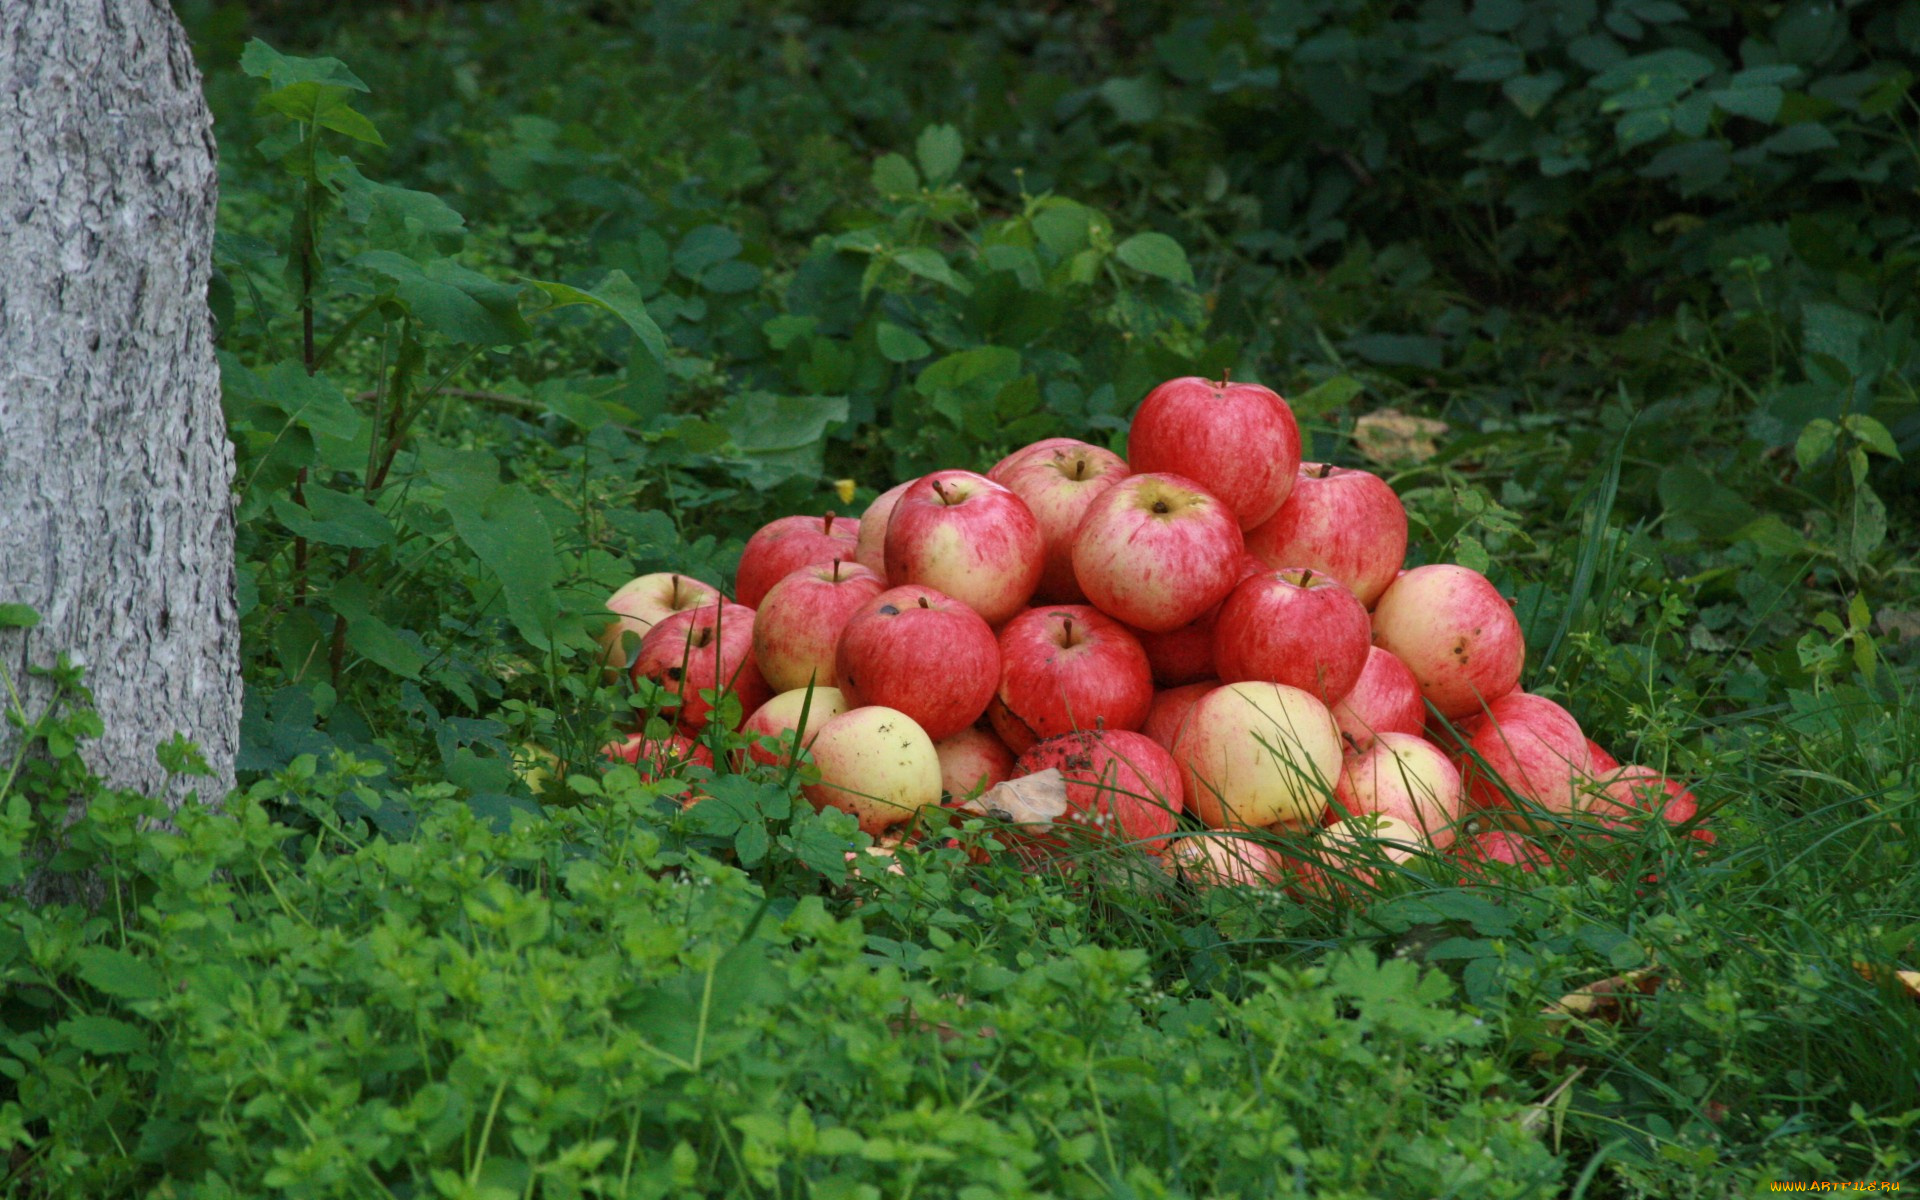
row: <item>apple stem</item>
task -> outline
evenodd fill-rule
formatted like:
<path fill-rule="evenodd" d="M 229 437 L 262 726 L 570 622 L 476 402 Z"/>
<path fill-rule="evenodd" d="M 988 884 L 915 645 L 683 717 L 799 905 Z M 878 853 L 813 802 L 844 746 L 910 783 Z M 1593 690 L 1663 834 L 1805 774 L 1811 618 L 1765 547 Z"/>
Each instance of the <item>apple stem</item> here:
<path fill-rule="evenodd" d="M 1163 500 L 1159 501 L 1155 501 L 1150 510 L 1155 514 L 1164 515 L 1170 512 L 1170 506 Z"/>
<path fill-rule="evenodd" d="M 918 598 L 918 606 L 924 609 L 930 609 L 932 606 L 925 596 Z"/>
<path fill-rule="evenodd" d="M 1330 462 L 1326 464 L 1321 464 L 1316 477 L 1323 479 L 1328 478 L 1334 468 Z"/>
<path fill-rule="evenodd" d="M 948 499 L 946 490 L 943 481 L 935 480 L 930 485 L 944 505 L 953 503 Z"/>
<path fill-rule="evenodd" d="M 1314 576 L 1313 570 L 1310 567 L 1302 570 L 1300 578 L 1300 585 L 1305 586 L 1311 582 Z"/>
<path fill-rule="evenodd" d="M 837 514 L 830 511 L 825 514 L 823 522 L 823 533 L 831 534 L 832 526 Z"/>
<path fill-rule="evenodd" d="M 1076 644 L 1074 622 L 1071 617 L 1065 617 L 1063 623 L 1064 645 L 1069 647 Z"/>
<path fill-rule="evenodd" d="M 836 583 L 840 581 L 840 568 L 845 559 L 836 557 L 833 561 L 832 574 L 832 581 Z"/>

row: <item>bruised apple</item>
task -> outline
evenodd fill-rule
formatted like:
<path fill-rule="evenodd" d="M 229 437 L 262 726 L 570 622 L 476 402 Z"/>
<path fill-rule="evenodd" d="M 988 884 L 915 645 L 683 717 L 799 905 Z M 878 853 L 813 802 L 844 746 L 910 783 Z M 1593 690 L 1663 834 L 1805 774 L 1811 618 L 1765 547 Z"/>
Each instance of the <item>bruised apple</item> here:
<path fill-rule="evenodd" d="M 1117 730 L 1099 730 L 1070 733 L 1038 743 L 1022 754 L 1015 766 L 1015 778 L 1054 768 L 1065 778 L 1069 814 L 1064 820 L 1138 845 L 1150 853 L 1159 854 L 1175 828 L 1182 808 L 1183 786 L 1178 768 L 1167 751 L 1142 734 Z"/>
<path fill-rule="evenodd" d="M 1409 668 L 1419 684 L 1424 699 L 1449 720 L 1471 715 L 1518 687 L 1526 649 L 1521 629 L 1509 603 L 1485 577 L 1468 568 L 1449 564 L 1434 564 L 1407 570 L 1386 589 L 1375 606 L 1372 619 L 1373 643 L 1391 652 Z"/>
<path fill-rule="evenodd" d="M 975 723 L 984 713 L 1000 680 L 1000 651 L 993 633 L 984 620 L 966 605 L 930 587 L 906 585 L 880 593 L 853 614 L 843 627 L 836 657 L 837 681 L 852 707 L 879 705 L 903 710 L 935 740 L 950 737 Z"/>

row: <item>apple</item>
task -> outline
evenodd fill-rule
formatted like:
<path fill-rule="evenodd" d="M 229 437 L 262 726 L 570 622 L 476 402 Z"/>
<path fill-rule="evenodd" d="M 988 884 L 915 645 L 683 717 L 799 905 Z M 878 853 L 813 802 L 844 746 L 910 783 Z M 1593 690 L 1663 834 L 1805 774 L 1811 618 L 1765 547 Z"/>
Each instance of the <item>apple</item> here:
<path fill-rule="evenodd" d="M 810 564 L 855 558 L 860 522 L 829 513 L 822 517 L 794 516 L 780 518 L 762 527 L 746 541 L 736 573 L 736 603 L 756 609 L 772 586 L 789 573 Z"/>
<path fill-rule="evenodd" d="M 1100 832 L 1113 833 L 1151 853 L 1159 854 L 1176 828 L 1183 805 L 1183 786 L 1178 767 L 1167 751 L 1142 734 L 1120 730 L 1094 730 L 1065 734 L 1037 743 L 1021 755 L 1015 767 L 1015 779 L 1052 768 L 1060 771 L 1067 784 L 1068 822 Z"/>
<path fill-rule="evenodd" d="M 1696 798 L 1679 783 L 1650 768 L 1639 766 L 1616 766 L 1611 771 L 1598 771 L 1588 785 L 1591 797 L 1587 805 L 1588 814 L 1607 827 L 1619 827 L 1637 824 L 1652 815 L 1672 824 L 1681 824 L 1694 818 L 1698 808 Z"/>
<path fill-rule="evenodd" d="M 682 733 L 674 732 L 661 739 L 647 738 L 644 733 L 633 732 L 602 747 L 600 753 L 602 758 L 635 766 L 640 772 L 642 780 L 650 782 L 670 775 L 687 765 L 713 766 L 712 754 L 707 746 Z"/>
<path fill-rule="evenodd" d="M 1168 869 L 1202 889 L 1218 886 L 1272 887 L 1281 881 L 1286 873 L 1282 859 L 1270 848 L 1251 838 L 1225 833 L 1192 834 L 1178 839 L 1169 846 L 1163 861 Z"/>
<path fill-rule="evenodd" d="M 1147 654 L 1157 687 L 1174 687 L 1216 677 L 1213 649 L 1213 633 L 1220 605 L 1216 605 L 1194 621 L 1168 632 L 1158 633 L 1130 627 Z M 1243 555 L 1240 561 L 1239 582 L 1270 570 L 1264 563 L 1250 555 Z"/>
<path fill-rule="evenodd" d="M 1202 696 L 1220 686 L 1218 680 L 1203 680 L 1156 692 L 1146 718 L 1139 730 L 1171 753 L 1193 705 Z"/>
<path fill-rule="evenodd" d="M 1309 827 L 1316 825 L 1338 780 L 1342 763 L 1341 740 L 1328 708 L 1306 690 L 1262 681 L 1226 684 L 1201 697 L 1190 710 L 1173 752 L 1182 769 L 1187 808 L 1213 828 L 1270 826 Z"/>
<path fill-rule="evenodd" d="M 932 587 L 974 609 L 990 625 L 1000 626 L 1032 597 L 1043 570 L 1045 544 L 1040 525 L 1024 500 L 1007 488 L 971 471 L 938 471 L 915 481 L 902 493 L 891 514 L 885 540 L 886 576 L 894 585 L 917 584 Z"/>
<path fill-rule="evenodd" d="M 1126 461 L 1109 451 L 1074 439 L 1056 438 L 1036 443 L 1005 458 L 989 472 L 989 478 L 1007 487 L 1025 502 L 1040 525 L 1044 548 L 1044 566 L 1035 597 L 1043 603 L 1082 603 L 1086 598 L 1075 576 L 1072 561 L 1073 538 L 1089 504 L 1129 473 Z"/>
<path fill-rule="evenodd" d="M 1333 716 L 1353 751 L 1362 752 L 1368 749 L 1377 735 L 1383 733 L 1421 734 L 1425 725 L 1426 710 L 1418 682 L 1405 664 L 1389 651 L 1379 646 L 1371 646 L 1358 680 L 1333 708 Z"/>
<path fill-rule="evenodd" d="M 885 537 L 892 512 L 900 497 L 915 482 L 910 480 L 898 484 L 879 495 L 868 507 L 859 520 L 859 533 L 856 544 L 855 561 L 886 580 Z"/>
<path fill-rule="evenodd" d="M 1209 381 L 1198 377 L 1183 377 L 1160 384 L 1145 397 L 1130 423 L 1127 458 L 1134 472 L 1148 474 L 1170 473 L 1190 479 L 1229 508 L 1241 530 L 1250 529 L 1271 518 L 1291 492 L 1302 456 L 1299 429 L 1289 405 L 1275 392 L 1258 384 Z"/>
<path fill-rule="evenodd" d="M 1403 504 L 1390 485 L 1369 471 L 1317 463 L 1303 463 L 1285 502 L 1271 518 L 1246 533 L 1247 551 L 1275 568 L 1306 567 L 1332 576 L 1352 591 L 1364 606 L 1371 608 L 1402 567 L 1408 540 L 1408 519 Z"/>
<path fill-rule="evenodd" d="M 1241 581 L 1220 608 L 1214 627 L 1213 655 L 1219 678 L 1228 683 L 1255 680 L 1287 684 L 1313 693 L 1331 706 L 1345 696 L 1358 680 L 1367 662 L 1371 630 L 1367 612 L 1356 597 L 1331 577 L 1307 568 L 1267 572 Z"/>
<path fill-rule="evenodd" d="M 941 765 L 931 737 L 907 714 L 885 706 L 865 706 L 852 709 L 825 722 L 813 741 L 812 752 L 819 776 L 816 782 L 803 783 L 802 792 L 817 809 L 837 808 L 856 816 L 863 832 L 873 835 L 911 818 L 919 809 L 938 805 L 941 791 Z"/>
<path fill-rule="evenodd" d="M 1590 738 L 1586 740 L 1595 775 L 1600 775 L 1619 770 L 1621 766 L 1620 762 L 1610 753 Z"/>
<path fill-rule="evenodd" d="M 702 692 L 731 690 L 739 699 L 743 718 L 772 696 L 752 657 L 754 611 L 739 604 L 717 603 L 673 614 L 657 623 L 644 639 L 631 669 L 632 680 L 649 679 L 682 698 L 675 720 L 682 732 L 699 733 L 713 707 Z"/>
<path fill-rule="evenodd" d="M 722 599 L 717 589 L 699 580 L 674 572 L 657 572 L 634 578 L 612 593 L 604 607 L 615 616 L 599 636 L 603 659 L 603 681 L 615 685 L 630 670 L 632 653 L 653 625 L 673 613 L 709 604 Z M 628 648 L 625 636 L 633 633 L 632 651 Z"/>
<path fill-rule="evenodd" d="M 1488 864 L 1497 864 L 1523 872 L 1534 872 L 1555 862 L 1554 856 L 1539 841 L 1508 830 L 1490 830 L 1456 841 L 1452 848 L 1452 856 L 1464 869 L 1466 879 L 1470 882 L 1489 876 Z"/>
<path fill-rule="evenodd" d="M 1374 643 L 1392 652 L 1413 672 L 1425 700 L 1447 719 L 1466 717 L 1517 688 L 1525 655 L 1524 636 L 1510 604 L 1485 577 L 1468 568 L 1449 564 L 1435 564 L 1409 569 L 1387 588 L 1376 603 L 1372 619 Z"/>
<path fill-rule="evenodd" d="M 1372 889 L 1382 882 L 1382 864 L 1405 864 L 1432 850 L 1415 825 L 1397 816 L 1379 813 L 1362 813 L 1340 819 L 1325 828 L 1317 840 L 1314 864 L 1303 864 L 1312 869 L 1298 871 L 1302 891 L 1327 898 L 1352 896 L 1347 885 L 1353 882 Z"/>
<path fill-rule="evenodd" d="M 935 740 L 949 738 L 980 719 L 1000 682 L 1000 650 L 992 630 L 975 610 L 929 586 L 908 585 L 889 589 L 872 598 L 845 622 L 837 651 L 834 671 L 851 707 L 879 705 L 904 711 Z"/>
<path fill-rule="evenodd" d="M 940 761 L 943 793 L 955 797 L 970 797 L 1013 777 L 1015 755 L 991 730 L 970 726 L 934 744 Z"/>
<path fill-rule="evenodd" d="M 784 766 L 792 756 L 793 748 L 807 749 L 825 722 L 849 710 L 844 696 L 838 689 L 828 686 L 803 687 L 780 692 L 755 710 L 742 725 L 742 733 L 752 739 L 747 752 L 754 761 L 770 765 Z M 770 748 L 761 743 L 762 738 L 775 739 L 778 748 Z"/>
<path fill-rule="evenodd" d="M 1023 753 L 1038 741 L 1080 729 L 1137 730 L 1146 717 L 1154 695 L 1150 669 L 1141 645 L 1121 624 L 1088 605 L 1060 605 L 1032 609 L 1009 621 L 999 637 L 1000 678 L 987 712 L 996 732 L 1015 753 Z"/>
<path fill-rule="evenodd" d="M 1346 760 L 1327 815 L 1342 819 L 1369 813 L 1400 820 L 1418 830 L 1422 839 L 1441 849 L 1453 844 L 1463 805 L 1463 783 L 1459 771 L 1440 749 L 1424 739 L 1409 733 L 1379 733 L 1368 750 Z"/>
<path fill-rule="evenodd" d="M 814 683 L 824 686 L 837 686 L 835 663 L 840 634 L 851 615 L 886 589 L 884 581 L 871 570 L 836 558 L 831 563 L 810 564 L 789 573 L 768 590 L 755 613 L 753 645 L 755 662 L 770 687 L 780 693 Z"/>
<path fill-rule="evenodd" d="M 1073 541 L 1073 561 L 1076 579 L 1092 603 L 1113 618 L 1148 632 L 1167 633 L 1197 619 L 1227 596 L 1238 580 L 1245 544 L 1232 512 L 1193 481 L 1172 474 L 1135 474 L 1110 487 L 1090 504 Z"/>
<path fill-rule="evenodd" d="M 1499 812 L 1526 826 L 1528 807 L 1566 815 L 1578 809 L 1578 786 L 1592 771 L 1585 739 L 1576 720 L 1563 707 L 1544 697 L 1519 692 L 1491 701 L 1484 713 L 1460 723 L 1457 730 L 1466 743 L 1460 764 L 1470 803 L 1481 809 Z"/>

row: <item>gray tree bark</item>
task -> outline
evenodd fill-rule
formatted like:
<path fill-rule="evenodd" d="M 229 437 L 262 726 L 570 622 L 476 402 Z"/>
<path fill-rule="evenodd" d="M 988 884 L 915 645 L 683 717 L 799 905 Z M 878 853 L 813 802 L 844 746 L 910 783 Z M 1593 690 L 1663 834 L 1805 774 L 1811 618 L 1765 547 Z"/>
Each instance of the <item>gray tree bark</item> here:
<path fill-rule="evenodd" d="M 190 786 L 214 802 L 232 788 L 241 706 L 231 496 L 233 456 L 225 431 L 207 298 L 216 197 L 213 127 L 186 36 L 164 0 L 0 0 L 0 601 L 31 604 L 43 619 L 32 631 L 0 630 L 0 664 L 23 691 L 28 714 L 41 712 L 48 690 L 25 671 L 68 651 L 86 666 L 106 733 L 82 753 L 111 784 L 157 794 L 169 786 L 154 749 L 178 731 L 197 743 L 215 775 L 170 785 L 176 803 Z M 15 732 L 0 722 L 0 765 L 16 751 Z"/>

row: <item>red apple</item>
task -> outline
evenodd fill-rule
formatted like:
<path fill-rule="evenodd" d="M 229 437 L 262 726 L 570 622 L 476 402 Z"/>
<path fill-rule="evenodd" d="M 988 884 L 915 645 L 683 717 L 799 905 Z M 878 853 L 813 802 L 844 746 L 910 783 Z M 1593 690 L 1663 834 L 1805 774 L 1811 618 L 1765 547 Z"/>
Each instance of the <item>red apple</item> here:
<path fill-rule="evenodd" d="M 1463 806 L 1463 785 L 1459 771 L 1439 748 L 1414 734 L 1379 733 L 1368 751 L 1347 758 L 1328 815 L 1340 818 L 1372 813 L 1403 820 L 1419 831 L 1422 838 L 1441 849 L 1453 843 Z"/>
<path fill-rule="evenodd" d="M 1224 832 L 1211 832 L 1180 837 L 1170 845 L 1163 861 L 1168 869 L 1201 889 L 1221 886 L 1274 887 L 1287 875 L 1284 862 L 1272 849 L 1251 837 Z"/>
<path fill-rule="evenodd" d="M 837 679 L 851 706 L 882 705 L 905 712 L 935 740 L 952 737 L 981 718 L 1001 679 L 999 645 L 985 621 L 974 610 L 930 587 L 908 585 L 882 592 L 856 611 L 843 628 L 836 658 Z"/>
<path fill-rule="evenodd" d="M 1467 568 L 1449 564 L 1433 564 L 1408 570 L 1386 589 L 1377 602 L 1372 618 L 1374 643 L 1392 652 L 1412 671 L 1427 702 L 1449 719 L 1471 715 L 1517 687 L 1525 655 L 1524 637 L 1510 605 L 1484 576 Z"/>
<path fill-rule="evenodd" d="M 885 537 L 892 512 L 900 497 L 915 482 L 910 480 L 896 485 L 879 495 L 861 516 L 854 560 L 886 580 Z"/>
<path fill-rule="evenodd" d="M 1360 676 L 1352 688 L 1333 708 L 1333 715 L 1345 738 L 1356 752 L 1366 751 L 1379 733 L 1422 734 L 1427 711 L 1419 686 L 1411 671 L 1391 652 L 1378 646 L 1371 646 Z"/>
<path fill-rule="evenodd" d="M 1270 572 L 1241 581 L 1221 607 L 1214 629 L 1214 660 L 1222 681 L 1261 680 L 1285 684 L 1311 692 L 1330 705 L 1344 697 L 1359 679 L 1367 660 L 1371 629 L 1366 611 L 1353 594 L 1330 577 L 1304 568 Z"/>
<path fill-rule="evenodd" d="M 1610 770 L 1598 771 L 1588 785 L 1587 814 L 1605 826 L 1617 827 L 1639 824 L 1650 817 L 1657 817 L 1671 824 L 1681 824 L 1694 818 L 1698 808 L 1696 798 L 1679 783 L 1650 768 L 1639 766 L 1616 766 Z"/>
<path fill-rule="evenodd" d="M 1142 474 L 1128 477 L 1101 494 L 1089 506 L 1073 542 L 1073 562 L 1077 580 L 1093 604 L 1115 619 L 1148 632 L 1166 633 L 1199 618 L 1230 592 L 1238 579 L 1245 544 L 1231 511 L 1192 481 L 1174 475 Z"/>
<path fill-rule="evenodd" d="M 1146 656 L 1136 640 L 1122 625 L 1087 605 L 1059 605 L 1029 610 L 1008 623 L 999 638 L 1000 679 L 988 713 L 995 730 L 1010 748 L 1021 754 L 1038 741 L 1080 729 L 1138 730 L 1152 702 L 1153 686 Z"/>
<path fill-rule="evenodd" d="M 1002 624 L 1028 602 L 1040 580 L 1045 550 L 1041 527 L 1025 501 L 1007 488 L 971 471 L 938 471 L 913 482 L 900 497 L 890 517 L 885 543 L 887 578 L 896 585 L 917 584 L 936 589 L 974 609 L 990 626 Z"/>
<path fill-rule="evenodd" d="M 755 609 L 772 586 L 792 571 L 811 564 L 854 558 L 859 534 L 859 521 L 828 514 L 823 517 L 793 516 L 780 518 L 762 527 L 745 543 L 736 575 L 736 603 Z"/>
<path fill-rule="evenodd" d="M 969 797 L 1013 777 L 1015 755 L 991 730 L 971 726 L 935 743 L 935 748 L 940 761 L 943 792 L 954 797 Z"/>
<path fill-rule="evenodd" d="M 639 643 L 652 626 L 673 613 L 722 600 L 718 590 L 703 582 L 678 573 L 658 572 L 637 577 L 624 584 L 609 597 L 605 608 L 617 618 L 606 626 L 599 638 L 603 653 L 604 683 L 615 684 L 626 676 Z M 629 649 L 625 634 L 634 635 Z"/>
<path fill-rule="evenodd" d="M 1524 826 L 1528 825 L 1527 807 L 1564 815 L 1578 810 L 1578 786 L 1590 775 L 1591 761 L 1579 724 L 1563 707 L 1544 697 L 1522 693 L 1507 695 L 1491 702 L 1483 714 L 1466 720 L 1457 727 L 1468 748 L 1460 763 L 1469 799 L 1478 808 L 1500 812 Z M 1515 809 L 1515 797 L 1523 807 Z"/>
<path fill-rule="evenodd" d="M 1202 680 L 1194 683 L 1157 691 L 1140 731 L 1171 752 L 1192 707 L 1202 696 L 1220 686 L 1218 680 Z"/>
<path fill-rule="evenodd" d="M 1490 830 L 1454 842 L 1452 849 L 1453 858 L 1463 867 L 1467 881 L 1471 882 L 1489 877 L 1488 864 L 1497 864 L 1523 872 L 1533 872 L 1553 864 L 1554 856 L 1538 841 L 1515 832 L 1504 830 Z"/>
<path fill-rule="evenodd" d="M 1349 588 L 1365 606 L 1371 607 L 1401 569 L 1408 541 L 1408 521 L 1404 506 L 1390 485 L 1371 472 L 1319 463 L 1303 463 L 1287 500 L 1270 519 L 1245 533 L 1248 551 L 1276 569 L 1306 567 L 1330 575 Z"/>
<path fill-rule="evenodd" d="M 742 733 L 752 739 L 747 752 L 754 761 L 770 765 L 786 765 L 796 745 L 803 750 L 809 748 L 820 728 L 828 721 L 850 709 L 839 689 L 827 686 L 803 687 L 780 692 L 755 710 L 742 725 Z M 770 748 L 760 743 L 763 738 L 775 739 L 778 749 Z"/>
<path fill-rule="evenodd" d="M 1609 752 L 1589 738 L 1587 744 L 1595 775 L 1600 775 L 1618 770 L 1621 766 L 1620 762 Z"/>
<path fill-rule="evenodd" d="M 770 698 L 772 693 L 752 659 L 754 612 L 744 606 L 729 603 L 709 605 L 671 615 L 656 624 L 644 639 L 632 668 L 633 680 L 649 679 L 682 698 L 675 720 L 682 732 L 699 733 L 713 708 L 702 692 L 731 690 L 739 698 L 742 719 Z"/>
<path fill-rule="evenodd" d="M 883 579 L 865 567 L 837 559 L 830 563 L 810 564 L 783 577 L 765 595 L 754 616 L 754 659 L 767 683 L 776 693 L 804 687 L 811 683 L 829 687 L 837 686 L 835 663 L 840 634 L 851 615 L 886 589 Z"/>
<path fill-rule="evenodd" d="M 1243 531 L 1265 522 L 1279 509 L 1293 487 L 1301 456 L 1301 440 L 1291 408 L 1276 392 L 1257 384 L 1218 382 L 1188 376 L 1163 383 L 1148 393 L 1133 417 L 1129 430 L 1128 461 L 1137 473 L 1173 473 L 1194 481 L 1227 506 Z"/>
<path fill-rule="evenodd" d="M 1296 872 L 1299 892 L 1324 898 L 1354 898 L 1350 884 L 1356 883 L 1365 888 L 1378 888 L 1391 865 L 1405 864 L 1433 850 L 1416 825 L 1395 815 L 1369 812 L 1342 818 L 1328 825 L 1316 841 L 1312 863 L 1303 862 Z"/>
<path fill-rule="evenodd" d="M 1055 767 L 1066 780 L 1070 822 L 1099 832 L 1112 832 L 1152 854 L 1161 853 L 1182 809 L 1183 786 L 1177 765 L 1167 751 L 1143 735 L 1118 729 L 1074 732 L 1039 742 L 1021 755 L 1013 771 L 1016 778 Z"/>
<path fill-rule="evenodd" d="M 1172 752 L 1182 768 L 1187 807 L 1212 828 L 1281 825 L 1300 828 L 1316 826 L 1337 782 L 1343 759 L 1338 731 L 1325 705 L 1304 690 L 1265 682 L 1224 684 L 1195 702 Z"/>
<path fill-rule="evenodd" d="M 637 768 L 643 781 L 651 781 L 672 775 L 687 765 L 713 766 L 712 754 L 708 747 L 683 734 L 675 732 L 662 739 L 649 739 L 642 733 L 634 732 L 601 748 L 601 756 L 607 760 L 624 762 Z"/>
<path fill-rule="evenodd" d="M 817 809 L 836 807 L 857 817 L 864 832 L 873 835 L 911 818 L 921 808 L 939 806 L 941 783 L 940 763 L 932 740 L 908 715 L 883 705 L 854 708 L 824 723 L 813 742 L 812 752 L 819 776 L 818 782 L 803 783 L 802 792 Z"/>
<path fill-rule="evenodd" d="M 1220 604 L 1193 621 L 1169 632 L 1157 633 L 1129 627 L 1147 653 L 1156 686 L 1164 688 L 1173 687 L 1216 677 L 1213 648 L 1213 635 Z M 1241 581 L 1270 570 L 1265 564 L 1250 555 L 1242 555 L 1239 571 Z"/>
<path fill-rule="evenodd" d="M 1090 502 L 1129 473 L 1125 461 L 1109 451 L 1073 439 L 1055 438 L 1036 443 L 1003 459 L 988 475 L 1023 499 L 1040 525 L 1044 546 L 1044 567 L 1035 597 L 1043 603 L 1082 603 L 1086 598 L 1075 576 L 1072 563 L 1072 540 Z"/>

